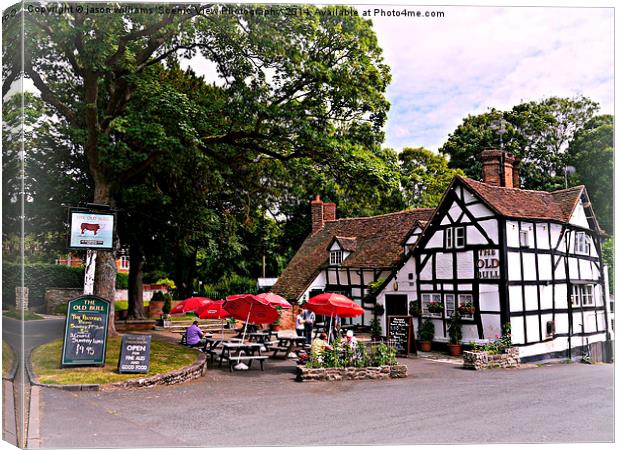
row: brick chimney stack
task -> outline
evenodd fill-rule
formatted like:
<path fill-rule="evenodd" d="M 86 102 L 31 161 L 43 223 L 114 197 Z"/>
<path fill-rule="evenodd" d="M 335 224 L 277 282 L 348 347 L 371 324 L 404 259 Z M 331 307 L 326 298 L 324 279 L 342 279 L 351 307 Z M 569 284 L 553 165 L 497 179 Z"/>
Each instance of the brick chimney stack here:
<path fill-rule="evenodd" d="M 325 222 L 328 221 L 332 221 L 336 220 L 336 204 L 334 203 L 324 203 L 323 208 L 323 218 Z"/>
<path fill-rule="evenodd" d="M 519 188 L 519 158 L 502 150 L 494 149 L 484 149 L 481 154 L 483 166 L 483 182 L 492 186 L 497 186 L 513 188 Z"/>
<path fill-rule="evenodd" d="M 312 228 L 311 233 L 314 234 L 318 231 L 323 228 L 324 222 L 324 204 L 321 199 L 319 195 L 316 195 L 315 199 L 310 202 L 311 210 L 311 214 Z"/>

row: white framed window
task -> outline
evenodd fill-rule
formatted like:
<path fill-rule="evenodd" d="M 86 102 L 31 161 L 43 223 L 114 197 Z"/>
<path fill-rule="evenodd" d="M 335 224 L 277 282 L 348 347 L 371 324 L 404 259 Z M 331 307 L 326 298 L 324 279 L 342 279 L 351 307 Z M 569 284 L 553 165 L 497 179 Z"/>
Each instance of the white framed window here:
<path fill-rule="evenodd" d="M 442 304 L 442 298 L 441 294 L 435 293 L 427 294 L 421 294 L 422 304 L 422 314 L 426 316 L 435 317 L 442 317 L 442 313 L 440 311 L 430 312 L 429 309 L 429 305 L 434 304 Z"/>
<path fill-rule="evenodd" d="M 129 256 L 121 256 L 120 259 L 120 269 L 123 270 L 129 270 Z"/>
<path fill-rule="evenodd" d="M 473 298 L 472 294 L 459 294 L 458 297 L 458 301 L 459 307 L 462 306 L 473 306 Z M 462 314 L 461 317 L 465 319 L 473 319 L 473 314 Z"/>
<path fill-rule="evenodd" d="M 571 296 L 571 305 L 574 306 L 580 306 L 580 290 L 578 285 L 572 285 Z"/>
<path fill-rule="evenodd" d="M 453 315 L 455 311 L 456 307 L 455 298 L 454 294 L 445 294 L 444 296 L 445 304 L 446 316 L 449 317 Z"/>
<path fill-rule="evenodd" d="M 590 238 L 587 233 L 583 232 L 577 232 L 575 236 L 575 253 L 578 253 L 588 255 L 590 254 Z"/>
<path fill-rule="evenodd" d="M 343 259 L 343 254 L 342 250 L 336 250 L 330 252 L 330 265 L 339 265 L 342 263 Z"/>
<path fill-rule="evenodd" d="M 465 245 L 465 227 L 451 227 L 446 229 L 446 248 L 463 248 Z"/>
<path fill-rule="evenodd" d="M 593 285 L 584 285 L 579 287 L 581 287 L 581 299 L 582 305 L 587 306 L 591 306 L 594 304 L 593 293 Z"/>
<path fill-rule="evenodd" d="M 520 247 L 524 247 L 528 248 L 530 247 L 529 240 L 529 231 L 527 230 L 520 230 L 519 233 L 519 241 Z"/>
<path fill-rule="evenodd" d="M 571 294 L 571 306 L 594 306 L 594 298 L 593 294 L 594 290 L 594 285 L 572 285 Z"/>

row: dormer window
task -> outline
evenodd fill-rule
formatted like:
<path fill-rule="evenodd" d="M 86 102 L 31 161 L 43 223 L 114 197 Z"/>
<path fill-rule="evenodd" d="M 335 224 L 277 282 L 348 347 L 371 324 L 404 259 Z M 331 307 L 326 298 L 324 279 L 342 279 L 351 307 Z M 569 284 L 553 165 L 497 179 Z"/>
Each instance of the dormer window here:
<path fill-rule="evenodd" d="M 343 259 L 343 251 L 341 250 L 335 250 L 330 252 L 330 265 L 339 265 L 342 263 Z"/>
<path fill-rule="evenodd" d="M 578 253 L 588 255 L 590 254 L 590 239 L 588 235 L 584 232 L 577 232 L 575 238 L 575 253 Z"/>

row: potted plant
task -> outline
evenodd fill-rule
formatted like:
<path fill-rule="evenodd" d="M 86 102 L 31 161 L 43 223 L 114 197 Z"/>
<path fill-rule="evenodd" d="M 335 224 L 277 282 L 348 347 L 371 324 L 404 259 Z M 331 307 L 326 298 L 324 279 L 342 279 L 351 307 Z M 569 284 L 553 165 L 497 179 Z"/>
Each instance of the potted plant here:
<path fill-rule="evenodd" d="M 458 310 L 461 316 L 466 315 L 473 315 L 475 312 L 475 308 L 472 302 L 467 302 L 459 305 Z"/>
<path fill-rule="evenodd" d="M 427 305 L 428 312 L 432 314 L 440 314 L 444 311 L 444 306 L 442 302 L 432 301 L 430 301 Z"/>
<path fill-rule="evenodd" d="M 371 338 L 374 340 L 378 340 L 382 337 L 383 333 L 380 317 L 385 313 L 385 307 L 381 304 L 378 303 L 373 306 L 373 318 L 370 324 L 371 330 Z"/>
<path fill-rule="evenodd" d="M 162 321 L 162 325 L 166 328 L 171 326 L 171 319 L 170 312 L 172 308 L 172 296 L 169 294 L 164 294 L 164 303 L 162 309 L 162 313 L 163 313 L 161 317 Z"/>
<path fill-rule="evenodd" d="M 419 343 L 421 351 L 427 352 L 431 351 L 432 345 L 432 341 L 434 337 L 435 328 L 433 322 L 427 318 L 423 322 L 418 332 Z"/>
<path fill-rule="evenodd" d="M 421 316 L 421 312 L 420 305 L 419 301 L 414 301 L 409 303 L 409 314 L 414 317 L 419 317 Z"/>
<path fill-rule="evenodd" d="M 456 311 L 449 319 L 448 324 L 449 344 L 447 344 L 448 349 L 450 356 L 460 356 L 462 348 L 461 344 L 462 336 L 462 326 L 461 317 L 459 311 Z"/>

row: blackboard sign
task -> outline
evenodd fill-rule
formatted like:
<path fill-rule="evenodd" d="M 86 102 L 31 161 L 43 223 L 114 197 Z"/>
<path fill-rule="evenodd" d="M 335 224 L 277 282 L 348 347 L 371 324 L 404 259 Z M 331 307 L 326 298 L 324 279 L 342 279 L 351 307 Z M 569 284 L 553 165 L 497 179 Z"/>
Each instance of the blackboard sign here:
<path fill-rule="evenodd" d="M 150 351 L 151 335 L 125 335 L 122 337 L 121 350 L 118 366 L 118 373 L 148 373 L 150 358 Z"/>
<path fill-rule="evenodd" d="M 76 366 L 103 366 L 105 362 L 108 322 L 110 307 L 110 302 L 102 298 L 90 295 L 86 295 L 70 300 L 68 303 L 61 367 Z"/>
<path fill-rule="evenodd" d="M 415 350 L 414 334 L 412 316 L 388 316 L 388 339 L 396 348 L 398 356 L 406 356 L 410 353 L 412 348 Z"/>

